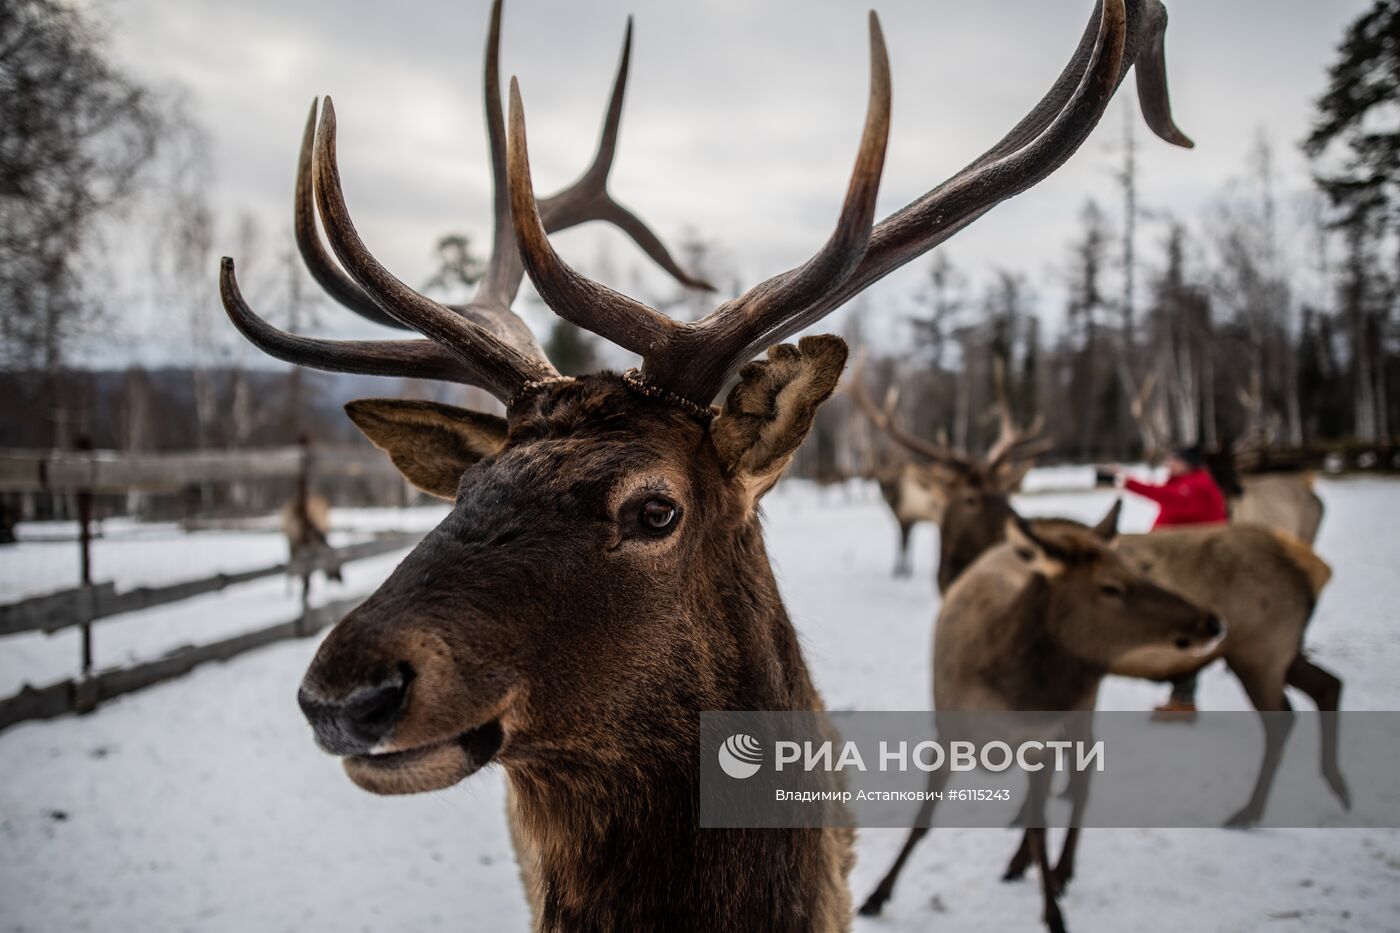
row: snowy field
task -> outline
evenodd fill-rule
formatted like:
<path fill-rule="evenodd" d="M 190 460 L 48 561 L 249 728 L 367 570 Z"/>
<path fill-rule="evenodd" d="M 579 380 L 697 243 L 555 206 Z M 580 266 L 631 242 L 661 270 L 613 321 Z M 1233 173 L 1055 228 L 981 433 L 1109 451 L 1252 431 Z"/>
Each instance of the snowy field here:
<path fill-rule="evenodd" d="M 310 641 L 282 643 L 117 701 L 89 716 L 23 725 L 0 734 L 0 930 L 115 930 L 178 931 L 523 930 L 528 923 L 503 815 L 503 775 L 494 767 L 445 792 L 406 799 L 377 798 L 354 789 L 333 760 L 315 750 L 293 695 L 316 645 Z M 1392 931 L 1400 929 L 1400 831 L 1088 830 L 1080 847 L 1079 871 L 1062 904 L 1073 931 Z M 916 579 L 892 580 L 896 533 L 886 510 L 868 485 L 822 490 L 786 483 L 767 500 L 768 544 L 817 683 L 833 709 L 927 709 L 936 531 L 922 526 L 914 537 Z M 1400 505 L 1400 482 L 1356 478 L 1321 483 L 1327 510 L 1318 548 L 1336 570 L 1308 632 L 1312 654 L 1345 679 L 1344 708 L 1400 710 L 1400 538 L 1392 530 Z M 1040 898 L 1035 881 L 1006 885 L 997 880 L 1018 839 L 1011 830 L 936 830 L 916 852 L 883 919 L 855 922 L 859 931 L 1039 931 Z M 173 526 L 115 525 L 94 552 L 95 577 L 127 587 L 276 562 L 286 547 L 271 529 L 185 535 Z M 156 656 L 170 648 L 293 617 L 298 604 L 283 581 L 274 579 L 95 626 L 98 665 Z M 76 560 L 71 528 L 29 526 L 24 543 L 0 555 L 0 602 L 75 583 Z M 41 685 L 74 674 L 78 649 L 73 635 L 0 640 L 0 696 L 27 680 Z M 1111 492 L 1062 490 L 1085 482 L 1084 470 L 1037 471 L 1018 505 L 1026 513 L 1097 519 L 1112 501 Z M 861 831 L 852 894 L 860 902 L 890 863 L 903 831 Z M 340 541 L 377 529 L 428 527 L 441 510 L 339 513 Z M 350 566 L 344 587 L 317 586 L 316 602 L 371 590 L 402 555 L 390 554 Z M 1112 678 L 1101 695 L 1103 708 L 1144 709 L 1163 698 L 1158 685 Z M 1243 691 L 1222 667 L 1203 676 L 1200 701 L 1209 709 L 1247 709 Z M 1145 529 L 1153 507 L 1129 502 L 1124 529 Z"/>

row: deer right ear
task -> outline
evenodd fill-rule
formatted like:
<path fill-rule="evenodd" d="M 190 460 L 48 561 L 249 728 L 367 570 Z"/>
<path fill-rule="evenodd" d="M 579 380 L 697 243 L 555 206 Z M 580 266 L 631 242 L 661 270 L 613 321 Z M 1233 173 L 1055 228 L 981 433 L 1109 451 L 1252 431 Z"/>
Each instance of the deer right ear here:
<path fill-rule="evenodd" d="M 1028 522 L 1017 514 L 1007 519 L 1005 529 L 1006 539 L 1016 556 L 1034 572 L 1048 578 L 1053 578 L 1064 571 L 1065 565 L 1050 555 L 1046 547 L 1035 534 Z"/>
<path fill-rule="evenodd" d="M 767 359 L 746 365 L 709 431 L 726 470 L 744 484 L 751 507 L 776 481 L 810 430 L 818 407 L 833 393 L 847 358 L 847 346 L 841 338 L 829 335 L 803 337 L 796 346 L 787 343 L 769 348 Z"/>
<path fill-rule="evenodd" d="M 361 399 L 347 403 L 345 409 L 348 416 L 376 447 L 388 453 L 392 462 L 413 486 L 436 497 L 453 500 L 463 472 L 482 459 L 504 449 L 508 431 L 506 421 L 499 417 L 428 401 L 393 399 Z"/>

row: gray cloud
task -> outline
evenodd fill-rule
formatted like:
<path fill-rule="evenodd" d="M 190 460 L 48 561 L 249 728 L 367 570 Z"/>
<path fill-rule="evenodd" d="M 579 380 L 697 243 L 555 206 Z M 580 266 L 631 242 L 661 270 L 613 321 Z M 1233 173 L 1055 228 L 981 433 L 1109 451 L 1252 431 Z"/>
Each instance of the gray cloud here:
<path fill-rule="evenodd" d="M 719 243 L 748 282 L 798 263 L 825 238 L 840 203 L 862 121 L 868 71 L 864 7 L 835 0 L 666 2 L 507 0 L 503 41 L 503 71 L 521 77 L 538 189 L 548 191 L 570 180 L 591 154 L 628 12 L 637 12 L 633 67 L 612 189 L 672 242 L 688 227 Z M 306 108 L 314 94 L 333 93 L 339 114 L 341 167 L 351 208 L 367 241 L 388 265 L 411 283 L 429 276 L 432 242 L 443 232 L 462 228 L 484 242 L 488 232 L 488 182 L 479 98 L 479 74 L 488 0 L 404 2 L 124 0 L 108 11 L 117 56 L 146 80 L 184 83 L 213 137 L 217 177 L 214 205 L 225 218 L 246 210 L 279 236 L 289 228 L 292 170 Z M 1199 145 L 1190 153 L 1160 144 L 1139 122 L 1141 203 L 1188 217 L 1200 212 L 1242 165 L 1260 127 L 1276 142 L 1280 188 L 1305 187 L 1308 169 L 1296 150 L 1341 29 L 1366 3 L 1176 0 L 1171 6 L 1168 55 L 1177 120 Z M 893 63 L 894 123 L 880 209 L 886 214 L 934 185 L 1007 130 L 1056 76 L 1081 31 L 1088 2 L 1016 0 L 992 4 L 900 0 L 878 4 Z M 1048 300 L 1058 287 L 1043 274 L 1061 259 L 1084 199 L 1092 194 L 1116 211 L 1115 171 L 1126 93 L 1078 156 L 1044 184 L 990 214 L 948 246 L 956 262 L 974 271 L 1002 263 L 1027 271 Z M 586 264 L 606 248 L 614 269 L 630 271 L 635 251 L 614 232 L 588 229 L 561 235 L 560 252 Z M 873 317 L 899 306 L 920 272 L 906 269 L 871 291 Z"/>

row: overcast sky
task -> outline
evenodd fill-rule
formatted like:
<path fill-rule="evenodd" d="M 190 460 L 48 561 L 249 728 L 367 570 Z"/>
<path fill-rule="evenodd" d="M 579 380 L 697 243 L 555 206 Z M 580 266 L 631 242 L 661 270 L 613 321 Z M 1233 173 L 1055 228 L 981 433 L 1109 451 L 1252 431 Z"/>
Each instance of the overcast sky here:
<path fill-rule="evenodd" d="M 537 191 L 551 191 L 572 179 L 591 155 L 628 13 L 636 14 L 632 73 L 611 189 L 673 245 L 688 227 L 716 243 L 746 284 L 802 261 L 827 237 L 844 191 L 863 118 L 868 72 L 865 6 L 836 0 L 652 0 L 506 0 L 503 32 L 502 73 L 519 77 L 527 110 Z M 183 85 L 212 137 L 215 165 L 214 205 L 223 222 L 216 252 L 233 251 L 233 217 L 250 212 L 270 239 L 289 231 L 293 172 L 305 110 L 314 95 L 332 93 L 338 107 L 340 165 L 350 208 L 367 243 L 401 278 L 419 285 L 431 274 L 433 242 L 444 232 L 462 229 L 484 244 L 489 233 L 489 186 L 479 94 L 488 0 L 297 0 L 113 0 L 105 9 L 117 58 L 146 81 Z M 1297 150 L 1344 25 L 1368 4 L 1360 0 L 1169 0 L 1168 61 L 1176 122 L 1198 142 L 1194 152 L 1173 148 L 1150 136 L 1137 113 L 1141 206 L 1195 219 L 1237 175 L 1260 129 L 1275 142 L 1279 188 L 1305 189 L 1308 169 Z M 878 213 L 881 217 L 923 193 L 1003 134 L 1048 87 L 1074 47 L 1092 4 L 1084 0 L 887 0 L 878 4 L 893 68 L 893 125 Z M 1062 300 L 1051 267 L 1062 262 L 1085 197 L 1097 196 L 1116 223 L 1121 196 L 1115 184 L 1125 106 L 1133 102 L 1131 79 L 1086 147 L 1050 179 L 986 216 L 943 248 L 975 277 L 1000 264 L 1026 272 L 1052 318 Z M 639 254 L 619 234 L 593 226 L 561 234 L 555 241 L 564 257 L 596 270 L 603 255 L 624 288 Z M 871 290 L 866 311 L 878 332 L 905 313 L 927 257 Z M 1149 271 L 1162 230 L 1148 221 L 1138 247 Z M 348 313 L 329 316 L 328 332 L 365 334 Z"/>

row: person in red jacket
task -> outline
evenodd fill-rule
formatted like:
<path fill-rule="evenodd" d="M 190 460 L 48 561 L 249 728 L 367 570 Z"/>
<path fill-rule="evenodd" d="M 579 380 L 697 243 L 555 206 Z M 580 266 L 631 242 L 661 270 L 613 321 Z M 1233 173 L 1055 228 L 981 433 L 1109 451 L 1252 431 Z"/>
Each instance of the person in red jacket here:
<path fill-rule="evenodd" d="M 1168 478 L 1164 484 L 1145 483 L 1117 472 L 1123 488 L 1158 503 L 1160 509 L 1152 530 L 1172 526 L 1228 522 L 1228 514 L 1225 497 L 1201 459 L 1199 453 L 1193 449 L 1183 449 L 1175 452 L 1167 461 Z"/>
<path fill-rule="evenodd" d="M 1227 522 L 1229 517 L 1224 495 L 1206 467 L 1198 449 L 1184 448 L 1174 452 L 1166 462 L 1168 477 L 1163 484 L 1145 483 L 1130 477 L 1117 467 L 1104 471 L 1123 488 L 1159 504 L 1159 512 L 1153 526 L 1154 531 L 1163 528 Z M 1172 693 L 1168 701 L 1154 710 L 1154 719 L 1160 721 L 1193 721 L 1197 711 L 1195 700 L 1197 675 L 1193 673 L 1173 681 Z"/>

